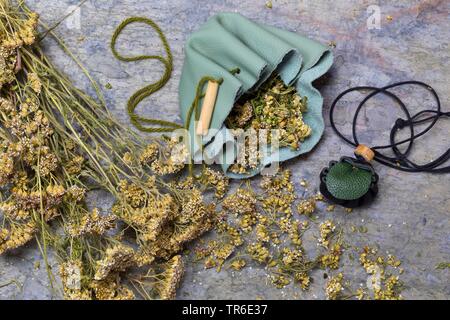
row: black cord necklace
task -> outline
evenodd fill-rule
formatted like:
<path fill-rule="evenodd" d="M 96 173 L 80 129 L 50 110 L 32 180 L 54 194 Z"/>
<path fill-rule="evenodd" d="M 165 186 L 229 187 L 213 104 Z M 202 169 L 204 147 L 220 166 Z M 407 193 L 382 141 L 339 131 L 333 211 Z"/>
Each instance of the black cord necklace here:
<path fill-rule="evenodd" d="M 439 119 L 443 117 L 450 117 L 450 112 L 442 112 L 439 98 L 436 92 L 431 86 L 419 81 L 406 81 L 396 83 L 380 88 L 369 86 L 360 86 L 347 89 L 336 97 L 330 108 L 330 123 L 335 133 L 342 139 L 355 147 L 355 158 L 345 156 L 338 161 L 331 161 L 329 167 L 321 171 L 321 193 L 332 202 L 348 207 L 356 207 L 367 203 L 373 200 L 378 192 L 378 177 L 369 161 L 373 160 L 392 168 L 407 172 L 450 173 L 450 166 L 443 166 L 450 158 L 450 148 L 435 160 L 423 165 L 415 163 L 408 158 L 416 139 L 424 135 L 433 128 Z M 356 130 L 356 126 L 359 114 L 366 102 L 378 94 L 383 94 L 392 98 L 401 108 L 407 119 L 397 118 L 390 132 L 390 143 L 386 145 L 368 147 L 359 143 Z M 354 115 L 352 125 L 352 141 L 344 136 L 337 128 L 334 121 L 334 113 L 337 103 L 349 92 L 367 90 L 371 91 L 359 104 Z M 397 95 L 387 90 L 404 85 L 416 85 L 424 88 L 433 96 L 436 103 L 436 109 L 425 109 L 412 116 L 407 106 Z M 410 134 L 409 138 L 397 141 L 396 137 L 398 132 L 408 126 Z M 428 126 L 419 133 L 415 133 L 415 126 L 429 122 Z M 383 149 L 392 149 L 394 156 L 388 156 L 382 153 Z M 406 149 L 402 153 L 398 146 L 408 144 Z"/>

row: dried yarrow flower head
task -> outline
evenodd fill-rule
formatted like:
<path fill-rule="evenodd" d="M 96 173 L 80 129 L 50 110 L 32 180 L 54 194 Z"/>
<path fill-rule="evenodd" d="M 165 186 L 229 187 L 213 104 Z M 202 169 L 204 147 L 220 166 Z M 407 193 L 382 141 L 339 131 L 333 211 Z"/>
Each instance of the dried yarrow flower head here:
<path fill-rule="evenodd" d="M 159 152 L 159 148 L 158 144 L 154 143 L 147 145 L 143 152 L 142 153 L 139 158 L 140 163 L 143 165 L 148 165 L 150 164 L 157 159 Z"/>
<path fill-rule="evenodd" d="M 189 197 L 183 199 L 183 203 L 181 205 L 181 214 L 175 218 L 178 224 L 185 224 L 191 221 L 196 221 L 202 219 L 205 213 L 206 208 L 204 204 L 204 199 L 202 194 L 200 190 L 195 188 L 187 192 L 189 193 Z"/>
<path fill-rule="evenodd" d="M 148 205 L 142 208 L 129 211 L 123 216 L 128 222 L 138 230 L 138 236 L 141 241 L 146 242 L 155 241 L 165 224 L 172 220 L 177 212 L 179 211 L 179 207 L 171 195 L 166 194 L 148 203 Z"/>
<path fill-rule="evenodd" d="M 8 201 L 0 202 L 0 212 L 3 214 L 3 218 L 12 222 L 18 222 L 27 221 L 31 216 L 33 212 L 33 208 L 27 207 L 27 204 L 23 203 L 18 199 L 13 196 L 11 196 Z"/>
<path fill-rule="evenodd" d="M 313 198 L 306 199 L 301 201 L 300 202 L 297 207 L 297 209 L 298 213 L 304 215 L 309 216 L 313 214 L 315 212 L 316 208 L 316 201 L 315 197 L 311 197 Z"/>
<path fill-rule="evenodd" d="M 29 85 L 36 94 L 40 94 L 41 93 L 42 85 L 41 80 L 40 82 L 39 76 L 35 73 L 28 73 L 27 76 Z"/>
<path fill-rule="evenodd" d="M 340 298 L 344 289 L 343 280 L 344 278 L 342 273 L 340 273 L 335 276 L 331 277 L 326 286 L 325 293 L 326 291 L 326 296 L 328 300 L 336 300 Z"/>
<path fill-rule="evenodd" d="M 167 263 L 167 267 L 164 272 L 162 282 L 158 283 L 157 288 L 159 292 L 160 298 L 163 300 L 173 300 L 176 296 L 176 291 L 180 284 L 185 271 L 184 267 L 184 263 L 180 255 L 176 255 Z"/>
<path fill-rule="evenodd" d="M 1 42 L 0 49 L 0 90 L 4 86 L 12 82 L 15 78 L 17 59 L 17 52 L 13 48 L 9 48 L 4 45 L 4 41 Z"/>
<path fill-rule="evenodd" d="M 156 258 L 155 254 L 151 252 L 148 252 L 145 250 L 146 249 L 141 247 L 137 252 L 135 252 L 134 260 L 137 266 L 140 267 L 151 265 L 155 260 Z"/>
<path fill-rule="evenodd" d="M 14 110 L 15 112 L 15 107 L 13 103 L 9 100 L 2 97 L 0 97 L 0 112 L 1 112 L 7 115 L 11 114 Z"/>
<path fill-rule="evenodd" d="M 46 177 L 48 176 L 58 168 L 58 159 L 55 154 L 50 151 L 47 149 L 42 149 L 43 153 L 39 158 L 39 164 L 38 169 L 41 176 Z"/>
<path fill-rule="evenodd" d="M 231 268 L 237 271 L 241 270 L 242 269 L 246 266 L 246 261 L 243 259 L 235 259 L 230 265 Z"/>
<path fill-rule="evenodd" d="M 84 301 L 89 300 L 93 300 L 93 296 L 91 291 L 87 289 L 80 290 L 76 290 L 66 289 L 64 292 L 64 299 L 67 300 L 75 300 L 73 301 L 79 300 Z"/>
<path fill-rule="evenodd" d="M 181 190 L 191 190 L 197 187 L 198 187 L 198 185 L 195 177 L 193 176 L 186 176 L 177 181 L 174 181 L 170 182 L 174 189 Z"/>
<path fill-rule="evenodd" d="M 0 153 L 0 163 L 2 164 L 0 167 L 0 186 L 4 186 L 8 183 L 9 183 L 12 176 L 13 176 L 14 170 L 14 160 L 12 157 L 5 153 Z"/>
<path fill-rule="evenodd" d="M 87 300 L 91 299 L 90 294 L 82 291 L 82 286 L 81 282 L 82 276 L 82 260 L 69 260 L 60 264 L 59 271 L 60 278 L 63 286 L 63 290 L 65 299 L 74 300 Z"/>
<path fill-rule="evenodd" d="M 22 184 L 21 178 L 16 178 L 10 191 L 10 195 L 7 201 L 0 202 L 0 208 L 7 218 L 18 221 L 19 220 L 25 220 L 31 217 L 33 212 L 37 211 L 48 221 L 58 215 L 57 210 L 63 199 L 65 192 L 64 186 L 56 185 L 51 185 L 47 186 L 46 191 L 29 191 L 26 185 Z M 43 205 L 42 210 L 41 209 L 41 205 Z"/>
<path fill-rule="evenodd" d="M 85 161 L 83 157 L 81 156 L 77 156 L 72 159 L 71 159 L 64 165 L 66 171 L 67 169 L 68 174 L 71 175 L 75 176 L 81 173 L 82 169 L 82 167 Z"/>
<path fill-rule="evenodd" d="M 284 170 L 279 170 L 276 175 L 268 176 L 264 176 L 261 183 L 261 188 L 263 188 L 266 192 L 271 193 L 294 193 L 294 186 L 292 182 L 291 183 L 291 178 L 292 174 L 290 170 L 286 169 Z"/>
<path fill-rule="evenodd" d="M 186 165 L 190 156 L 189 151 L 185 143 L 177 138 L 172 138 L 167 141 L 165 146 L 160 147 L 159 154 L 159 158 L 153 161 L 150 166 L 154 173 L 158 175 L 166 175 L 176 173 L 182 170 Z"/>
<path fill-rule="evenodd" d="M 98 209 L 96 208 L 89 213 L 83 216 L 79 222 L 72 222 L 67 225 L 67 231 L 70 236 L 75 237 L 79 237 L 85 235 L 102 235 L 106 232 L 116 227 L 116 221 L 117 217 L 113 215 L 101 215 Z"/>
<path fill-rule="evenodd" d="M 146 274 L 133 277 L 130 278 L 131 282 L 136 290 L 146 299 L 155 299 L 170 300 L 175 299 L 177 290 L 180 284 L 184 274 L 184 263 L 181 255 L 175 255 L 167 259 L 167 262 L 154 264 L 153 266 L 149 268 Z"/>
<path fill-rule="evenodd" d="M 125 202 L 127 204 L 134 208 L 139 208 L 145 205 L 148 199 L 148 195 L 144 189 L 140 186 L 136 184 L 129 182 L 125 180 L 121 180 L 119 184 L 119 191 L 121 196 Z"/>
<path fill-rule="evenodd" d="M 328 252 L 320 257 L 320 262 L 322 267 L 325 268 L 334 269 L 338 269 L 339 267 L 340 259 L 342 255 L 343 251 L 340 243 L 335 243 Z"/>
<path fill-rule="evenodd" d="M 296 272 L 294 275 L 294 279 L 299 283 L 302 290 L 307 290 L 309 287 L 311 282 L 311 278 L 308 274 L 307 272 Z"/>
<path fill-rule="evenodd" d="M 220 271 L 224 263 L 234 252 L 236 247 L 231 243 L 224 243 L 214 242 L 209 245 L 213 245 L 209 248 L 212 249 L 210 255 L 209 260 L 208 258 L 205 262 L 205 268 L 207 268 L 216 267 L 218 272 Z"/>
<path fill-rule="evenodd" d="M 223 208 L 232 213 L 237 215 L 241 214 L 256 213 L 256 197 L 253 191 L 249 189 L 239 188 L 234 193 L 230 195 L 225 198 L 222 204 Z"/>
<path fill-rule="evenodd" d="M 303 264 L 304 258 L 302 251 L 297 249 L 293 249 L 286 247 L 281 250 L 281 261 L 283 266 L 282 267 L 286 269 L 293 267 L 298 266 Z"/>
<path fill-rule="evenodd" d="M 258 242 L 257 242 L 247 246 L 247 252 L 251 257 L 251 258 L 259 263 L 265 263 L 270 257 L 270 253 L 268 249 L 262 243 Z"/>
<path fill-rule="evenodd" d="M 242 237 L 242 232 L 235 227 L 234 227 L 227 223 L 223 221 L 219 221 L 216 226 L 216 230 L 219 234 L 226 235 L 228 239 L 229 243 L 237 247 L 243 245 L 244 241 Z"/>
<path fill-rule="evenodd" d="M 36 38 L 38 21 L 39 17 L 37 13 L 30 12 L 26 20 L 20 20 L 20 26 L 18 30 L 8 37 L 3 39 L 1 45 L 6 48 L 12 49 L 16 49 L 24 45 L 30 45 L 34 43 Z"/>
<path fill-rule="evenodd" d="M 214 204 L 206 204 L 202 195 L 198 189 L 194 189 L 188 192 L 189 197 L 185 199 L 181 205 L 181 211 L 179 215 L 177 215 L 173 222 L 174 222 L 175 231 L 170 241 L 171 245 L 175 248 L 179 247 L 185 243 L 194 240 L 206 232 L 212 229 L 215 218 L 216 209 Z"/>
<path fill-rule="evenodd" d="M 296 198 L 293 184 L 291 181 L 291 174 L 290 170 L 280 170 L 276 175 L 272 176 L 265 176 L 261 182 L 261 186 L 265 193 L 264 199 L 262 201 L 262 206 L 265 211 L 269 213 L 278 214 L 276 213 L 284 214 L 289 216 L 292 215 L 292 205 Z"/>
<path fill-rule="evenodd" d="M 20 224 L 17 223 L 10 226 L 9 234 L 6 234 L 3 230 L 3 237 L 7 237 L 1 242 L 0 240 L 0 254 L 1 254 L 9 250 L 15 249 L 22 246 L 27 243 L 33 239 L 37 228 L 36 224 L 33 222 L 26 222 L 28 223 Z"/>
<path fill-rule="evenodd" d="M 262 224 L 258 224 L 256 227 L 256 237 L 258 241 L 263 242 L 269 242 L 270 240 L 270 234 L 267 226 L 266 226 Z"/>
<path fill-rule="evenodd" d="M 32 98 L 26 97 L 23 102 L 19 104 L 16 111 L 15 107 L 12 111 L 4 113 L 4 126 L 9 132 L 9 151 L 12 152 L 11 147 L 15 146 L 15 156 L 21 154 L 24 160 L 31 166 L 35 165 L 38 162 L 39 156 L 44 156 L 50 150 L 48 146 L 50 138 L 54 132 L 49 120 L 42 110 L 39 109 L 39 102 L 33 96 Z"/>
<path fill-rule="evenodd" d="M 319 227 L 320 231 L 319 245 L 324 246 L 322 247 L 328 248 L 328 247 L 330 243 L 330 237 L 335 230 L 336 228 L 335 224 L 330 220 L 326 220 L 325 222 L 321 223 Z"/>
<path fill-rule="evenodd" d="M 278 275 L 272 275 L 271 274 L 270 279 L 273 285 L 279 289 L 281 289 L 285 287 L 290 284 L 291 281 L 290 280 L 287 276 L 280 274 L 276 274 Z"/>
<path fill-rule="evenodd" d="M 80 202 L 83 200 L 84 200 L 86 193 L 87 190 L 84 188 L 75 185 L 68 188 L 66 195 L 69 201 Z"/>
<path fill-rule="evenodd" d="M 257 219 L 256 196 L 253 191 L 248 188 L 239 188 L 232 194 L 226 197 L 222 203 L 222 207 L 229 212 L 235 215 L 239 218 L 238 224 L 242 231 L 248 233 L 252 231 L 254 225 L 256 225 Z"/>
<path fill-rule="evenodd" d="M 134 264 L 134 251 L 131 247 L 121 244 L 117 244 L 117 245 L 110 247 L 105 251 L 104 256 L 101 260 L 97 261 L 96 266 L 96 271 L 94 277 L 95 280 L 102 280 L 109 276 L 113 272 L 119 272 L 125 270 Z"/>
<path fill-rule="evenodd" d="M 46 204 L 47 208 L 49 208 L 57 206 L 61 203 L 66 192 L 65 188 L 61 185 L 48 185 L 46 189 Z"/>
<path fill-rule="evenodd" d="M 152 198 L 144 207 L 130 210 L 126 208 L 121 209 L 119 205 L 116 205 L 114 210 L 119 216 L 136 230 L 140 246 L 139 252 L 136 256 L 138 265 L 145 265 L 150 263 L 157 258 L 162 258 L 167 259 L 182 250 L 183 244 L 196 238 L 211 229 L 214 218 L 215 209 L 214 206 L 206 205 L 200 191 L 194 188 L 179 190 L 177 197 L 182 197 L 177 200 L 168 194 L 162 195 Z"/>
<path fill-rule="evenodd" d="M 93 280 L 89 285 L 89 287 L 92 291 L 94 297 L 98 300 L 133 300 L 135 297 L 133 291 L 128 288 L 120 283 L 120 277 L 116 274 L 112 274 L 107 277 L 101 280 Z"/>

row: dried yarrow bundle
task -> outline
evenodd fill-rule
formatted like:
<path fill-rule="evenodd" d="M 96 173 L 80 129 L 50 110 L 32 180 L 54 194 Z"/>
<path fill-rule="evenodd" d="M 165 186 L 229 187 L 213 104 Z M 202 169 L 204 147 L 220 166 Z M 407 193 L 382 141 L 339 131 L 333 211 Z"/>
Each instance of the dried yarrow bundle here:
<path fill-rule="evenodd" d="M 330 278 L 327 283 L 326 286 L 326 296 L 328 300 L 337 300 L 341 298 L 342 298 L 343 292 L 345 288 L 343 283 L 344 277 L 342 273 L 340 273 L 335 276 Z"/>
<path fill-rule="evenodd" d="M 181 251 L 186 243 L 197 238 L 212 227 L 215 216 L 215 207 L 205 203 L 200 185 L 214 189 L 219 197 L 226 192 L 228 181 L 220 175 L 209 170 L 190 187 L 173 181 L 168 182 L 164 176 L 176 174 L 184 169 L 188 155 L 186 146 L 177 140 L 157 137 L 148 143 L 131 130 L 123 127 L 109 113 L 98 86 L 59 38 L 50 31 L 42 35 L 37 32 L 38 16 L 22 4 L 14 5 L 8 0 L 0 0 L 0 159 L 3 164 L 0 168 L 0 213 L 3 221 L 0 236 L 0 253 L 16 248 L 37 237 L 43 254 L 47 259 L 47 247 L 53 247 L 62 262 L 60 275 L 65 298 L 92 299 L 133 298 L 132 294 L 122 283 L 126 271 L 131 268 L 148 267 L 153 263 L 169 260 Z M 51 64 L 40 46 L 41 36 L 52 35 L 64 51 L 77 62 L 92 84 L 98 96 L 99 102 L 77 88 Z M 109 214 L 87 208 L 84 196 L 92 190 L 104 190 L 114 197 L 115 203 Z M 168 291 L 160 290 L 164 297 L 174 297 L 173 286 L 167 286 Z M 134 230 L 126 246 L 123 242 L 124 231 Z M 56 233 L 58 223 L 65 234 Z M 176 284 L 180 281 L 182 273 L 177 273 Z"/>
<path fill-rule="evenodd" d="M 73 221 L 67 225 L 66 230 L 68 234 L 73 237 L 78 237 L 89 234 L 96 235 L 102 235 L 109 230 L 116 228 L 116 223 L 117 217 L 113 215 L 101 215 L 96 207 L 92 212 L 86 214 L 81 217 L 80 221 Z"/>

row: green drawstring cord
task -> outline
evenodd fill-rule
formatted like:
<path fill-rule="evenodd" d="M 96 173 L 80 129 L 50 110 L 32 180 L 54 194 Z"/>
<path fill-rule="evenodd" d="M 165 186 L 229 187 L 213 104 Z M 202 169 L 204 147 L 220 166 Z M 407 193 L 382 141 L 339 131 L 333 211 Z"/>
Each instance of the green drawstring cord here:
<path fill-rule="evenodd" d="M 160 90 L 169 81 L 173 67 L 173 63 L 172 54 L 166 38 L 157 24 L 150 19 L 142 17 L 131 17 L 124 20 L 116 29 L 112 37 L 111 44 L 111 49 L 113 54 L 118 60 L 128 62 L 152 59 L 158 60 L 164 64 L 165 70 L 163 76 L 157 81 L 136 91 L 129 99 L 127 105 L 127 110 L 132 124 L 141 131 L 146 132 L 170 132 L 183 127 L 177 123 L 156 119 L 145 118 L 136 114 L 135 110 L 139 103 L 147 97 Z M 125 27 L 133 23 L 138 23 L 138 22 L 147 24 L 153 28 L 157 33 L 163 44 L 167 57 L 152 55 L 140 55 L 131 57 L 127 56 L 122 56 L 116 49 L 116 45 L 117 39 Z M 161 127 L 147 127 L 145 124 L 159 125 Z"/>
<path fill-rule="evenodd" d="M 111 41 L 111 49 L 114 56 L 120 61 L 129 62 L 147 60 L 153 59 L 158 60 L 164 64 L 165 70 L 163 75 L 159 80 L 136 91 L 129 99 L 127 103 L 127 110 L 131 123 L 139 130 L 145 132 L 172 132 L 178 129 L 184 128 L 189 131 L 192 115 L 195 110 L 195 120 L 199 120 L 199 108 L 200 100 L 204 97 L 203 90 L 204 85 L 209 81 L 214 81 L 220 84 L 224 81 L 222 78 L 216 79 L 210 76 L 206 76 L 202 77 L 197 85 L 195 98 L 188 111 L 184 126 L 173 122 L 156 119 L 147 118 L 137 115 L 135 110 L 139 103 L 149 96 L 163 88 L 170 78 L 173 68 L 173 57 L 169 45 L 165 36 L 160 28 L 153 20 L 143 17 L 130 17 L 121 22 L 114 32 Z M 116 49 L 116 43 L 118 38 L 125 27 L 133 23 L 143 23 L 148 25 L 156 31 L 163 44 L 167 57 L 154 55 L 122 56 Z M 193 168 L 193 164 L 190 160 L 189 167 L 189 172 L 192 176 Z M 233 75 L 240 72 L 239 68 L 235 68 L 230 71 Z M 158 127 L 146 126 L 147 125 L 158 125 Z"/>

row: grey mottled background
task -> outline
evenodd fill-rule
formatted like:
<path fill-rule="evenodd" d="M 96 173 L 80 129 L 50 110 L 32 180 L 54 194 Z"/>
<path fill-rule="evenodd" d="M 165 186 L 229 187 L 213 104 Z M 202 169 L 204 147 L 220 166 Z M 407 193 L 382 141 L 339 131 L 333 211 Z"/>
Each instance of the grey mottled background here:
<path fill-rule="evenodd" d="M 110 108 L 125 125 L 129 124 L 124 106 L 128 97 L 137 89 L 159 77 L 163 68 L 156 62 L 147 62 L 124 64 L 114 59 L 109 48 L 109 41 L 114 29 L 124 18 L 135 15 L 147 16 L 158 22 L 166 34 L 174 55 L 175 66 L 172 79 L 164 89 L 141 104 L 140 113 L 179 122 L 177 90 L 183 59 L 183 44 L 188 35 L 215 13 L 225 11 L 238 12 L 252 19 L 306 35 L 324 43 L 335 42 L 335 63 L 331 71 L 317 84 L 324 96 L 324 115 L 327 116 L 331 101 L 339 92 L 350 86 L 366 84 L 380 86 L 396 81 L 408 79 L 422 80 L 432 85 L 440 95 L 443 107 L 449 110 L 450 92 L 449 78 L 450 70 L 450 4 L 449 0 L 435 1 L 403 0 L 399 1 L 287 0 L 273 0 L 273 9 L 266 9 L 264 0 L 212 0 L 208 1 L 192 0 L 155 1 L 151 0 L 89 0 L 81 8 L 79 30 L 71 17 L 58 27 L 57 31 L 104 89 Z M 398 256 L 403 263 L 405 272 L 402 278 L 405 283 L 404 297 L 411 299 L 450 299 L 449 270 L 435 270 L 436 264 L 450 260 L 450 175 L 405 174 L 376 164 L 376 169 L 381 176 L 379 197 L 372 206 L 346 214 L 340 208 L 329 214 L 322 206 L 318 215 L 319 219 L 331 218 L 345 225 L 347 242 L 355 246 L 372 245 Z M 271 298 L 275 299 L 292 298 L 312 299 L 324 298 L 323 270 L 314 273 L 314 282 L 310 291 L 302 294 L 298 288 L 276 289 L 266 283 L 265 271 L 256 267 L 245 269 L 242 273 L 206 271 L 199 265 L 191 264 L 179 293 L 180 298 L 203 299 Z M 48 299 L 54 297 L 49 287 L 45 268 L 35 268 L 34 263 L 42 259 L 35 244 L 0 257 L 0 299 Z M 329 161 L 352 153 L 352 149 L 340 141 L 327 125 L 324 137 L 318 147 L 309 155 L 289 162 L 288 167 L 293 170 L 296 184 L 304 177 L 310 184 L 308 191 L 298 186 L 299 193 L 307 195 L 317 191 L 319 172 Z M 358 125 L 361 139 L 370 144 L 386 143 L 391 124 L 400 114 L 396 106 L 387 99 L 380 98 L 373 101 L 364 112 Z M 430 161 L 450 146 L 450 121 L 443 119 L 416 147 L 413 153 L 416 161 Z M 160 43 L 154 34 L 146 28 L 137 26 L 126 30 L 119 47 L 130 53 L 160 53 Z M 28 0 L 28 4 L 40 13 L 43 20 L 51 25 L 69 12 L 68 6 L 76 5 L 79 1 L 61 0 Z M 81 87 L 90 90 L 87 83 L 74 64 L 65 57 L 52 41 L 46 40 L 46 51 L 60 67 Z M 432 106 L 433 101 L 421 91 L 410 88 L 398 91 L 413 109 Z M 366 275 L 360 266 L 346 258 L 343 272 L 354 288 L 366 282 Z M 355 95 L 344 101 L 337 116 L 338 124 L 348 132 L 351 115 L 359 96 Z M 369 30 L 366 24 L 369 5 L 379 5 L 381 12 L 381 28 Z M 367 226 L 368 233 L 351 233 L 350 226 Z M 1 286 L 14 278 L 19 285 Z M 113 86 L 110 90 L 104 88 L 108 82 Z M 311 234 L 306 242 L 314 243 Z"/>

